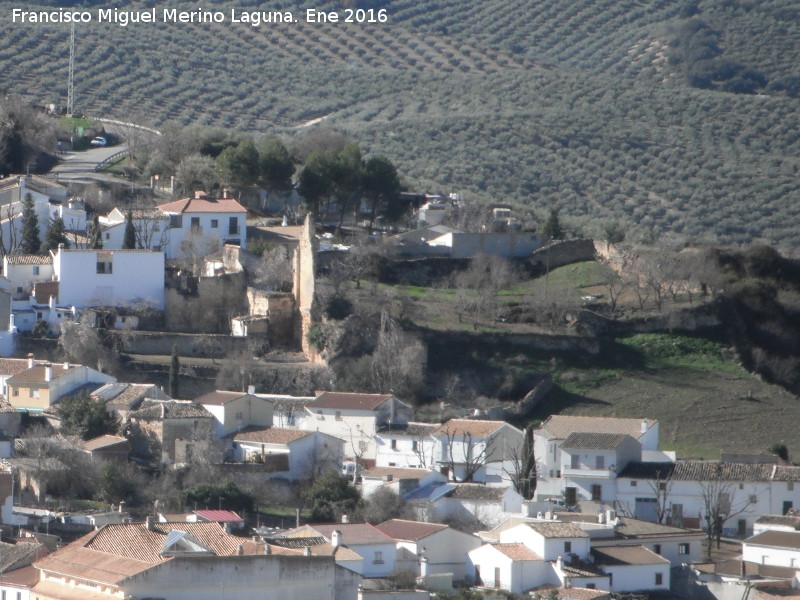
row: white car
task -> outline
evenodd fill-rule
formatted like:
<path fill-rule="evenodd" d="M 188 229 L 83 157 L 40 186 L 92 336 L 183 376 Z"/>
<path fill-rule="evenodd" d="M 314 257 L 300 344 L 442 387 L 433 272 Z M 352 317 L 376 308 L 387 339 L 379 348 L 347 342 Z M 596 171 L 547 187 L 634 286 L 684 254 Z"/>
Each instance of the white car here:
<path fill-rule="evenodd" d="M 107 145 L 107 141 L 106 138 L 102 137 L 95 137 L 90 143 L 91 146 L 99 147 L 103 147 Z"/>

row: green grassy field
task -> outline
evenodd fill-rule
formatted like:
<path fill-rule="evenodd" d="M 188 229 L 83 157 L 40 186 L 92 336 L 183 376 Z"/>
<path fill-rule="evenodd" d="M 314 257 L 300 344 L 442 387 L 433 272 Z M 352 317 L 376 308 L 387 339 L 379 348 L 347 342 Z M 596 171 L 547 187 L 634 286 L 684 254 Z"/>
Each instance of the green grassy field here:
<path fill-rule="evenodd" d="M 96 22 L 78 27 L 75 96 L 79 112 L 160 125 L 168 121 L 218 126 L 294 138 L 307 130 L 306 123 L 323 116 L 325 125 L 350 133 L 368 153 L 383 153 L 397 163 L 409 187 L 425 192 L 462 192 L 470 202 L 513 202 L 522 217 L 534 223 L 556 206 L 567 223 L 591 233 L 610 221 L 621 222 L 631 237 L 656 241 L 666 233 L 690 239 L 735 242 L 767 241 L 795 246 L 800 194 L 800 141 L 795 132 L 800 101 L 786 92 L 796 90 L 800 48 L 800 14 L 791 0 L 700 2 L 693 18 L 706 26 L 717 59 L 739 64 L 766 81 L 754 94 L 729 93 L 714 81 L 707 90 L 688 85 L 688 65 L 675 58 L 674 42 L 687 27 L 687 1 L 556 0 L 531 4 L 522 0 L 395 0 L 374 3 L 387 9 L 387 24 L 276 24 L 257 28 L 244 24 L 148 24 L 124 26 Z M 65 103 L 69 26 L 10 23 L 11 2 L 3 0 L 0 58 L 4 66 L 4 87 L 40 103 Z M 295 0 L 283 0 L 279 7 L 303 16 L 306 5 Z M 331 0 L 316 6 L 326 11 L 341 7 Z M 196 4 L 170 3 L 173 7 L 196 11 Z M 251 0 L 247 9 L 276 9 Z M 151 5 L 133 2 L 125 8 L 139 10 Z M 213 7 L 227 12 L 227 1 Z"/>

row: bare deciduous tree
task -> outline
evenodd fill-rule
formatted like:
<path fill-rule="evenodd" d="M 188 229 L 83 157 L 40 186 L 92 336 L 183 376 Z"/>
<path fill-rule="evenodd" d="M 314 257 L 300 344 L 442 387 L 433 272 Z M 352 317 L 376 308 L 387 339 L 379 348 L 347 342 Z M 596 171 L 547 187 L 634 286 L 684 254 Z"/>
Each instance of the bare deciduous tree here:
<path fill-rule="evenodd" d="M 670 496 L 674 483 L 671 477 L 671 470 L 668 468 L 664 470 L 656 469 L 655 479 L 647 481 L 656 499 L 656 516 L 658 524 L 662 524 L 668 516 L 671 516 L 671 511 Z"/>
<path fill-rule="evenodd" d="M 527 500 L 533 499 L 537 484 L 537 460 L 535 455 L 533 433 L 533 425 L 527 425 L 524 434 L 523 443 L 519 448 L 511 447 L 507 449 L 510 461 L 510 467 L 504 467 L 505 474 L 512 480 L 515 490 Z"/>
<path fill-rule="evenodd" d="M 716 544 L 719 549 L 725 523 L 729 520 L 747 511 L 757 500 L 754 494 L 742 498 L 737 496 L 737 490 L 732 483 L 723 479 L 721 474 L 722 464 L 717 464 L 717 476 L 700 483 L 704 513 L 703 517 L 706 526 L 707 544 L 707 551 L 710 559 L 712 542 Z"/>

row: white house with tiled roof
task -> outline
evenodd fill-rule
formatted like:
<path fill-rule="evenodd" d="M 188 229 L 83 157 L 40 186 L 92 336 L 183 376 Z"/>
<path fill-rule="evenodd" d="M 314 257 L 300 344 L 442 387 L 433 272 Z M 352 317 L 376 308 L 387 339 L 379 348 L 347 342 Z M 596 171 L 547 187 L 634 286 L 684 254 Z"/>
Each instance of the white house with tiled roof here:
<path fill-rule="evenodd" d="M 186 198 L 160 205 L 156 208 L 169 216 L 168 240 L 163 248 L 168 258 L 177 258 L 186 253 L 188 243 L 198 251 L 205 253 L 210 243 L 237 245 L 245 249 L 247 240 L 246 221 L 247 210 L 234 199 L 229 197 L 216 198 L 198 190 L 192 198 Z"/>
<path fill-rule="evenodd" d="M 6 254 L 3 258 L 3 274 L 10 282 L 13 300 L 22 300 L 30 298 L 35 284 L 53 280 L 54 272 L 52 255 Z"/>
<path fill-rule="evenodd" d="M 344 442 L 339 438 L 317 431 L 308 431 L 286 428 L 250 426 L 227 436 L 226 440 L 229 445 L 233 460 L 245 462 L 268 462 L 275 457 L 282 457 L 288 467 L 272 474 L 294 480 L 302 480 L 317 476 L 328 470 L 340 470 L 342 461 Z"/>
<path fill-rule="evenodd" d="M 61 363 L 35 363 L 31 357 L 28 363 L 29 367 L 7 379 L 7 398 L 10 404 L 18 409 L 30 412 L 41 412 L 57 402 L 63 396 L 73 392 L 86 385 L 93 384 L 97 385 L 117 381 L 114 377 L 82 365 L 78 365 L 67 362 Z"/>
<path fill-rule="evenodd" d="M 451 419 L 434 430 L 431 434 L 435 443 L 433 453 L 435 465 L 453 481 L 473 481 L 499 484 L 503 482 L 508 483 L 513 472 L 515 459 L 519 457 L 524 436 L 522 431 L 503 421 L 464 419 Z"/>
<path fill-rule="evenodd" d="M 553 578 L 549 564 L 532 550 L 521 543 L 493 543 L 484 545 L 468 553 L 467 568 L 470 572 L 469 579 L 474 586 L 496 589 L 504 589 L 516 594 L 522 594 L 533 587 L 546 583 L 550 583 Z"/>
<path fill-rule="evenodd" d="M 647 419 L 562 415 L 551 415 L 533 433 L 535 454 L 538 464 L 537 497 L 560 496 L 566 487 L 561 479 L 563 462 L 561 447 L 564 441 L 572 434 L 579 433 L 613 434 L 630 436 L 641 444 L 641 460 L 660 461 L 674 460 L 674 454 L 665 454 L 659 450 L 659 421 Z"/>
<path fill-rule="evenodd" d="M 363 558 L 363 570 L 359 573 L 366 578 L 386 577 L 395 574 L 397 570 L 397 553 L 394 539 L 368 523 L 335 523 L 331 524 L 311 524 L 284 532 L 280 538 L 321 538 L 335 547 L 343 546 L 355 552 Z"/>
<path fill-rule="evenodd" d="M 250 426 L 269 427 L 273 425 L 273 403 L 268 399 L 243 392 L 217 390 L 204 395 L 194 400 L 213 415 L 215 419 L 215 437 L 221 438 Z"/>
<path fill-rule="evenodd" d="M 434 464 L 433 456 L 435 444 L 432 434 L 439 426 L 439 424 L 415 422 L 387 424 L 378 428 L 376 435 L 376 467 L 426 468 L 432 468 Z"/>
<path fill-rule="evenodd" d="M 782 567 L 800 568 L 800 531 L 786 531 L 770 530 L 759 533 L 744 540 L 742 547 L 742 560 L 761 564 Z"/>
<path fill-rule="evenodd" d="M 376 456 L 376 433 L 381 427 L 391 424 L 400 424 L 409 422 L 414 409 L 408 404 L 401 401 L 391 394 L 371 394 L 323 391 L 318 393 L 314 400 L 305 405 L 307 417 L 302 424 L 304 430 L 318 430 L 341 439 L 345 442 L 345 458 L 374 461 Z"/>
<path fill-rule="evenodd" d="M 723 535 L 743 537 L 752 532 L 755 522 L 764 514 L 781 515 L 800 505 L 800 467 L 767 464 L 729 463 L 718 461 L 681 460 L 674 463 L 630 463 L 618 474 L 616 496 L 618 510 L 645 520 L 657 520 L 657 512 L 663 512 L 663 521 L 676 526 L 705 528 L 707 524 L 706 499 L 710 498 L 721 508 L 720 513 L 724 518 Z"/>
<path fill-rule="evenodd" d="M 278 554 L 265 550 L 265 544 L 227 534 L 219 523 L 158 523 L 148 518 L 148 523 L 106 525 L 34 563 L 39 572 L 39 579 L 31 593 L 40 600 L 117 600 L 121 598 L 168 598 L 172 600 L 217 600 L 223 597 L 233 597 L 243 600 L 307 600 L 311 598 L 326 600 L 354 600 L 361 578 L 354 573 L 336 565 L 331 557 Z"/>
<path fill-rule="evenodd" d="M 424 569 L 426 575 L 452 573 L 454 581 L 462 580 L 466 577 L 465 567 L 468 552 L 481 546 L 483 542 L 475 535 L 462 532 L 442 523 L 431 523 L 401 519 L 391 519 L 375 526 L 376 528 L 396 541 L 397 549 L 397 571 L 402 572 L 412 572 L 419 577 Z"/>
<path fill-rule="evenodd" d="M 670 574 L 671 565 L 669 560 L 642 546 L 616 547 L 592 548 L 591 553 L 593 561 L 609 578 L 609 590 L 618 593 L 627 593 L 641 591 L 668 591 L 670 587 Z"/>

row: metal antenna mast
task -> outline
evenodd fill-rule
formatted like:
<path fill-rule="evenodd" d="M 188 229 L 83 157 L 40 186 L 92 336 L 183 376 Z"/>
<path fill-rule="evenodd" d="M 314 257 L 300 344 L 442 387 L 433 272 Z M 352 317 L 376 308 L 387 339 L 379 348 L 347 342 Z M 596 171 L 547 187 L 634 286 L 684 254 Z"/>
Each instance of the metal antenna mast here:
<path fill-rule="evenodd" d="M 69 63 L 68 80 L 67 114 L 72 116 L 74 108 L 74 66 L 75 44 L 75 25 L 73 21 L 71 29 Z"/>

